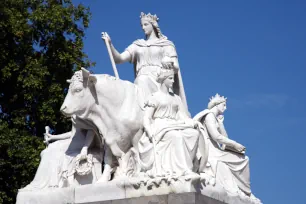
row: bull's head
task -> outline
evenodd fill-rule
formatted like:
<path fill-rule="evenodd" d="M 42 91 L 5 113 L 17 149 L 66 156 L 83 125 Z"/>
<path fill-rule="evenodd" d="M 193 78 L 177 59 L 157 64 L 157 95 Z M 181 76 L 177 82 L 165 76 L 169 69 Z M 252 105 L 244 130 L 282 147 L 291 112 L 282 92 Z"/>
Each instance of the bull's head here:
<path fill-rule="evenodd" d="M 96 101 L 94 84 L 95 84 L 97 80 L 96 76 L 92 75 L 89 71 L 83 68 L 79 71 L 75 72 L 73 76 L 70 80 L 67 80 L 68 83 L 70 83 L 69 89 L 64 101 L 60 109 L 63 114 L 67 116 L 71 116 L 75 114 L 80 116 L 87 113 L 90 108 Z"/>

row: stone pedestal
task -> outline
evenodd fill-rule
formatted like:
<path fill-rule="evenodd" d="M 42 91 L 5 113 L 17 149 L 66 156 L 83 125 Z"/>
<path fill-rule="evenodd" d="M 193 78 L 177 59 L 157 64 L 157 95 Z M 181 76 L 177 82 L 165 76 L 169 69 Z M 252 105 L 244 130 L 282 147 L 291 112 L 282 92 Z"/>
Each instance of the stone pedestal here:
<path fill-rule="evenodd" d="M 69 204 L 67 203 L 73 204 L 75 199 L 75 189 L 73 188 L 60 188 L 62 189 L 56 188 L 58 189 L 51 189 L 39 191 L 19 191 L 17 196 L 17 200 L 16 203 L 19 204 Z"/>
<path fill-rule="evenodd" d="M 125 180 L 113 181 L 106 183 L 101 183 L 79 186 L 72 188 L 49 189 L 40 191 L 19 191 L 17 198 L 17 204 L 98 204 L 201 204 L 223 204 L 227 203 L 232 204 L 256 204 L 260 203 L 253 200 L 245 196 L 231 195 L 228 194 L 218 186 L 206 186 L 198 180 L 184 180 L 168 181 L 165 179 L 161 179 L 145 182 L 137 180 Z"/>

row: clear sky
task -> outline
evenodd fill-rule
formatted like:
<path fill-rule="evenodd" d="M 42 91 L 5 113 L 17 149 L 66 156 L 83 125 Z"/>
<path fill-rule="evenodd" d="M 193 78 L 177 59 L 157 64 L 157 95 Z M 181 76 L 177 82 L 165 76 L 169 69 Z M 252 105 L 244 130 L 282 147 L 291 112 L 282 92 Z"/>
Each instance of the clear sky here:
<path fill-rule="evenodd" d="M 160 19 L 159 25 L 163 33 L 176 45 L 190 113 L 194 115 L 207 107 L 209 97 L 218 93 L 228 98 L 228 108 L 225 114 L 225 124 L 229 137 L 245 145 L 247 149 L 247 154 L 250 158 L 251 178 L 251 186 L 253 193 L 265 203 L 272 204 L 301 204 L 306 203 L 306 129 L 306 79 L 306 0 L 245 0 L 183 1 L 95 0 L 72 0 L 76 3 L 80 2 L 89 6 L 93 14 L 90 26 L 86 33 L 85 50 L 91 60 L 97 62 L 96 67 L 91 69 L 96 73 L 106 73 L 114 76 L 105 44 L 101 39 L 101 32 L 105 31 L 109 33 L 116 48 L 121 52 L 135 40 L 144 37 L 140 24 L 139 17 L 141 11 L 157 14 Z M 133 66 L 129 63 L 117 66 L 121 79 L 133 81 Z"/>

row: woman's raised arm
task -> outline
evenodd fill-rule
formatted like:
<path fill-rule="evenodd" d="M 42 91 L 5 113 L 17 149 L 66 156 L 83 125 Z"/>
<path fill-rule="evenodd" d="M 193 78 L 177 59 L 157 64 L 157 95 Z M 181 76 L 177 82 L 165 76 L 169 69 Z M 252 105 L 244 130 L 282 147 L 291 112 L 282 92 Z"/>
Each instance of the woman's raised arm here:
<path fill-rule="evenodd" d="M 114 46 L 111 41 L 111 39 L 109 35 L 105 32 L 102 32 L 102 36 L 101 38 L 106 41 L 108 41 L 108 42 L 110 45 L 111 50 L 114 60 L 116 64 L 120 64 L 122 63 L 131 61 L 131 54 L 127 51 L 125 51 L 120 54 Z"/>
<path fill-rule="evenodd" d="M 144 129 L 147 134 L 147 136 L 151 139 L 153 136 L 153 132 L 151 127 L 152 119 L 153 115 L 155 110 L 154 107 L 150 106 L 147 106 L 145 110 L 143 121 L 143 123 Z"/>

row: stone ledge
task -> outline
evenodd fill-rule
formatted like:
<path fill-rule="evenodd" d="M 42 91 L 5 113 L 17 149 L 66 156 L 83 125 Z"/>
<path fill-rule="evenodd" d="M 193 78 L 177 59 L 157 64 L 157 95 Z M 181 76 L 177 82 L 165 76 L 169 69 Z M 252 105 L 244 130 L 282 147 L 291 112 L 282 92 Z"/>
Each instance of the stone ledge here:
<path fill-rule="evenodd" d="M 17 195 L 16 204 L 67 204 L 73 204 L 75 199 L 75 195 L 74 188 L 55 188 L 57 189 L 52 189 L 37 191 L 19 191 Z"/>
<path fill-rule="evenodd" d="M 172 194 L 162 195 L 158 195 L 142 197 L 134 198 L 129 198 L 125 199 L 108 201 L 97 202 L 89 203 L 92 204 L 226 204 L 224 203 L 200 194 L 198 193 L 186 193 L 176 194 L 170 193 Z"/>
<path fill-rule="evenodd" d="M 252 200 L 245 196 L 243 197 L 236 195 L 230 195 L 218 186 L 206 186 L 198 180 L 192 180 L 186 181 L 180 180 L 170 183 L 164 180 L 160 181 L 158 184 L 154 183 L 153 187 L 147 183 L 136 186 L 136 184 L 128 180 L 122 180 L 120 181 L 113 181 L 106 183 L 99 183 L 80 186 L 73 188 L 50 189 L 39 191 L 19 191 L 17 198 L 17 204 L 87 204 L 140 204 L 144 203 L 151 204 L 197 204 L 201 203 L 208 204 L 258 204 L 259 202 Z"/>

